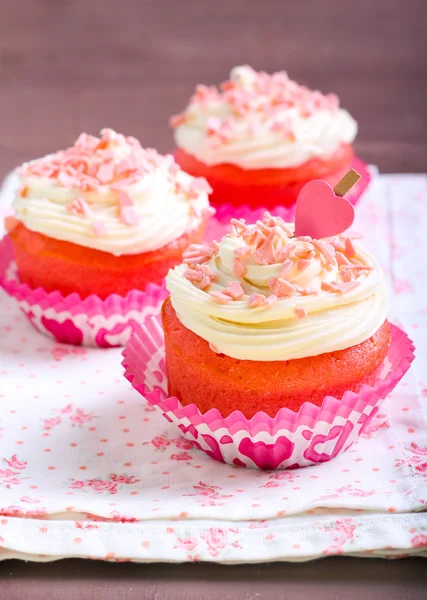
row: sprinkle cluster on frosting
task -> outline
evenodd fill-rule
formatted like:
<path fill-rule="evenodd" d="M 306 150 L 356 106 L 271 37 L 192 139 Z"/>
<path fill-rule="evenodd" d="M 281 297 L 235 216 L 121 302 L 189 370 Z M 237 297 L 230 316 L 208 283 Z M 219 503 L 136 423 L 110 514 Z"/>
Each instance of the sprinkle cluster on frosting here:
<path fill-rule="evenodd" d="M 351 236 L 342 235 L 323 240 L 317 240 L 307 236 L 294 237 L 293 225 L 285 223 L 280 217 L 275 217 L 266 212 L 263 219 L 253 224 L 247 224 L 244 219 L 232 219 L 230 237 L 239 242 L 233 253 L 233 275 L 244 283 L 248 267 L 256 265 L 261 266 L 280 265 L 280 272 L 278 276 L 268 278 L 265 292 L 246 295 L 239 281 L 231 280 L 223 290 L 208 290 L 216 277 L 208 264 L 219 252 L 219 245 L 215 242 L 210 245 L 191 245 L 184 254 L 184 263 L 188 266 L 183 274 L 184 278 L 200 289 L 207 292 L 214 303 L 225 304 L 242 300 L 247 303 L 248 308 L 272 307 L 281 299 L 295 298 L 322 294 L 344 294 L 357 287 L 373 268 L 359 261 Z M 290 273 L 301 273 L 313 267 L 318 272 L 316 264 L 332 275 L 320 281 L 320 285 L 313 287 L 298 284 L 289 277 Z M 295 307 L 295 317 L 302 318 L 308 315 L 305 308 Z"/>
<path fill-rule="evenodd" d="M 202 85 L 197 86 L 195 93 L 190 102 L 190 107 L 181 114 L 173 116 L 170 120 L 171 126 L 175 128 L 192 120 L 191 106 L 212 107 L 225 103 L 230 109 L 231 116 L 224 119 L 212 116 L 207 119 L 205 127 L 206 135 L 212 139 L 213 144 L 225 144 L 239 137 L 242 133 L 235 118 L 244 117 L 250 134 L 256 135 L 261 122 L 271 131 L 275 132 L 290 140 L 294 137 L 293 125 L 295 120 L 288 117 L 290 109 L 302 117 L 309 117 L 321 109 L 334 113 L 339 109 L 339 100 L 335 94 L 324 95 L 318 91 L 313 91 L 292 81 L 284 71 L 275 73 L 271 75 L 264 72 L 257 72 L 247 65 L 233 70 L 229 81 L 222 83 L 219 90 L 214 86 L 209 87 Z"/>
<path fill-rule="evenodd" d="M 160 169 L 175 188 L 175 191 L 184 195 L 190 205 L 190 213 L 197 217 L 201 216 L 197 201 L 201 194 L 211 193 L 211 188 L 204 178 L 179 177 L 182 171 L 172 155 L 163 156 L 151 148 L 142 148 L 139 141 L 133 137 L 126 137 L 110 129 L 102 129 L 100 138 L 82 132 L 72 147 L 22 165 L 18 172 L 21 179 L 34 177 L 52 180 L 56 186 L 79 191 L 83 193 L 106 190 L 114 192 L 118 195 L 119 219 L 125 224 L 131 226 L 139 225 L 139 217 L 134 208 L 134 200 L 128 190 L 132 185 L 140 183 L 145 177 Z M 67 209 L 71 214 L 93 218 L 90 203 L 83 196 L 75 198 L 68 204 Z M 105 225 L 93 219 L 92 226 L 94 235 L 102 235 L 105 231 Z M 20 198 L 27 198 L 29 188 L 24 184 L 19 191 Z"/>

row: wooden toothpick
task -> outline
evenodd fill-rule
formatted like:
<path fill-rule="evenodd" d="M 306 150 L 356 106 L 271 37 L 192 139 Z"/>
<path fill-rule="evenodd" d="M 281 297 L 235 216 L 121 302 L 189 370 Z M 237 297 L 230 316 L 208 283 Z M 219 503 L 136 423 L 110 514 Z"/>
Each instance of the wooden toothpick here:
<path fill-rule="evenodd" d="M 335 185 L 334 189 L 335 195 L 340 197 L 344 197 L 347 192 L 358 182 L 361 176 L 356 170 L 352 169 Z"/>

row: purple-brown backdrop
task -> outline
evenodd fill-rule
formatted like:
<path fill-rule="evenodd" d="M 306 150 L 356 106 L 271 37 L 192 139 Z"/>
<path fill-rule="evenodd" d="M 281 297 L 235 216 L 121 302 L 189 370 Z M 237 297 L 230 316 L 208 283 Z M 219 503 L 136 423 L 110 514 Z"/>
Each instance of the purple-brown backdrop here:
<path fill-rule="evenodd" d="M 171 149 L 173 143 L 167 117 L 183 108 L 196 83 L 217 83 L 226 78 L 231 66 L 244 63 L 270 71 L 286 69 L 292 77 L 314 88 L 338 93 L 344 106 L 357 118 L 361 127 L 356 149 L 364 159 L 377 163 L 383 171 L 425 171 L 427 151 L 427 83 L 425 28 L 427 0 L 121 0 L 1 0 L 0 5 L 0 177 L 20 162 L 68 145 L 83 130 L 94 133 L 107 126 L 139 137 L 144 145 L 153 145 L 163 152 Z"/>

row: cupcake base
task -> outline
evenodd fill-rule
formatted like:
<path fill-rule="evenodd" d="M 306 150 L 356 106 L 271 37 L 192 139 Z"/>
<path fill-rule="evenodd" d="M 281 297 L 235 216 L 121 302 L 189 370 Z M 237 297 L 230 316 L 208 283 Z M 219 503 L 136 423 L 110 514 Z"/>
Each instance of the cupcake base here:
<path fill-rule="evenodd" d="M 280 469 L 300 467 L 330 460 L 350 447 L 379 409 L 381 402 L 394 388 L 408 369 L 414 357 L 412 343 L 405 333 L 391 324 L 391 344 L 382 368 L 374 385 L 363 385 L 358 393 L 346 391 L 340 400 L 327 395 L 319 407 L 308 401 L 296 412 L 284 407 L 273 418 L 261 411 L 248 420 L 239 410 L 224 418 L 216 408 L 202 414 L 194 403 L 183 408 L 176 397 L 168 397 L 163 330 L 160 323 L 160 315 L 147 320 L 141 328 L 137 328 L 123 353 L 124 357 L 125 376 L 136 390 L 170 422 L 175 423 L 183 435 L 198 448 L 216 460 L 238 466 L 265 469 Z"/>
<path fill-rule="evenodd" d="M 213 190 L 209 201 L 216 207 L 226 204 L 236 207 L 246 205 L 252 208 L 257 208 L 260 204 L 270 211 L 279 206 L 293 208 L 303 186 L 313 179 L 322 179 L 334 186 L 347 173 L 350 168 L 355 168 L 362 176 L 362 180 L 347 195 L 348 199 L 355 204 L 371 179 L 366 164 L 354 157 L 352 147 L 344 144 L 328 159 L 313 159 L 297 168 L 281 169 L 268 169 L 246 170 L 234 165 L 228 164 L 209 166 L 201 162 L 181 149 L 175 150 L 175 158 L 183 169 L 194 176 L 200 176 L 207 179 Z"/>
<path fill-rule="evenodd" d="M 13 247 L 10 239 L 7 235 L 0 243 L 0 286 L 17 301 L 20 307 L 35 328 L 42 333 L 62 343 L 100 347 L 124 346 L 129 339 L 133 329 L 140 324 L 148 317 L 159 312 L 161 305 L 168 293 L 164 285 L 148 284 L 145 291 L 132 290 L 125 297 L 113 293 L 103 300 L 93 293 L 83 300 L 77 293 L 64 296 L 59 291 L 47 292 L 40 287 L 33 289 L 27 284 L 21 282 L 17 274 L 17 268 L 13 258 Z"/>
<path fill-rule="evenodd" d="M 165 337 L 169 394 L 177 397 L 183 406 L 195 403 L 203 414 L 212 408 L 217 408 L 225 418 L 237 408 L 249 419 L 261 410 L 273 417 L 283 405 L 297 412 L 308 396 L 313 404 L 320 405 L 327 394 L 340 399 L 346 390 L 358 391 L 362 384 L 374 384 L 389 347 L 390 332 L 387 320 L 372 337 L 362 343 L 347 349 L 306 358 L 284 361 L 257 361 L 239 360 L 212 351 L 207 342 L 185 327 L 179 320 L 168 297 L 162 307 L 162 320 Z"/>
<path fill-rule="evenodd" d="M 33 289 L 42 288 L 47 292 L 59 291 L 64 297 L 75 292 L 83 299 L 95 294 L 103 300 L 114 294 L 125 297 L 132 290 L 145 290 L 149 284 L 161 284 L 169 270 L 181 262 L 183 252 L 190 243 L 200 243 L 203 239 L 206 225 L 205 221 L 194 230 L 184 234 L 178 239 L 155 251 L 131 255 L 117 256 L 71 243 L 53 239 L 39 233 L 28 230 L 24 225 L 14 219 L 9 219 L 9 236 L 14 246 L 14 256 L 18 266 L 20 282 L 28 284 Z"/>

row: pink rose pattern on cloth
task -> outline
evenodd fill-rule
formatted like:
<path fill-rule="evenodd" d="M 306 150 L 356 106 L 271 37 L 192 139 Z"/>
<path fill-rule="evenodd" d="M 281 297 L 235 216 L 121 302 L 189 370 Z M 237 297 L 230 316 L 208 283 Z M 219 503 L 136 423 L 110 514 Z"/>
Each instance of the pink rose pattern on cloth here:
<path fill-rule="evenodd" d="M 217 463 L 193 447 L 131 388 L 123 377 L 120 349 L 86 349 L 57 344 L 35 332 L 12 300 L 0 291 L 0 558 L 17 557 L 36 561 L 65 556 L 78 556 L 117 561 L 157 560 L 233 562 L 306 559 L 335 554 L 395 556 L 427 553 L 427 375 L 425 367 L 427 355 L 427 281 L 422 258 L 427 252 L 427 176 L 387 176 L 378 178 L 360 204 L 354 229 L 366 232 L 365 241 L 386 268 L 392 294 L 391 319 L 415 340 L 417 357 L 412 368 L 357 441 L 347 452 L 328 463 L 282 472 L 248 470 Z"/>

